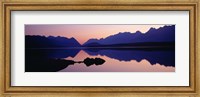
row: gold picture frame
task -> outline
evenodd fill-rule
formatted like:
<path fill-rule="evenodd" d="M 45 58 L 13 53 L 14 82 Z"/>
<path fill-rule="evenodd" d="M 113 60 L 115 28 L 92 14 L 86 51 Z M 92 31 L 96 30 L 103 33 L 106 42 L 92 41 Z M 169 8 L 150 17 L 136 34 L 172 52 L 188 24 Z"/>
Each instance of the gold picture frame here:
<path fill-rule="evenodd" d="M 200 1 L 198 0 L 154 0 L 149 1 L 143 0 L 93 0 L 76 0 L 72 1 L 68 0 L 43 0 L 39 1 L 31 0 L 5 0 L 1 2 L 2 9 L 1 28 L 0 33 L 1 31 L 0 38 L 1 36 L 0 47 L 1 51 L 0 58 L 1 65 L 0 71 L 1 75 L 0 79 L 2 80 L 0 85 L 1 91 L 0 95 L 7 97 L 39 97 L 52 97 L 56 96 L 65 97 L 71 96 L 75 97 L 80 96 L 91 96 L 98 97 L 102 96 L 119 97 L 130 97 L 134 96 L 139 97 L 161 97 L 166 96 L 166 97 L 170 96 L 187 97 L 200 97 L 200 79 L 199 75 L 200 73 L 200 69 L 199 62 L 200 58 L 198 57 L 200 48 L 199 45 L 199 38 L 200 34 L 198 33 L 200 30 L 199 21 L 200 23 Z M 185 11 L 189 11 L 190 23 L 190 67 L 190 86 L 172 86 L 166 87 L 162 86 L 156 87 L 150 86 L 152 87 L 146 87 L 144 86 L 140 87 L 136 86 L 132 87 L 71 87 L 73 86 L 65 87 L 32 87 L 24 87 L 16 86 L 14 87 L 10 85 L 11 81 L 11 65 L 10 67 L 11 59 L 11 51 L 10 53 L 11 47 L 10 45 L 11 41 L 10 37 L 11 25 L 11 11 L 16 11 L 43 10 L 47 11 L 70 10 L 91 10 L 95 11 L 102 10 L 117 10 L 124 11 L 129 10 L 152 11 Z"/>

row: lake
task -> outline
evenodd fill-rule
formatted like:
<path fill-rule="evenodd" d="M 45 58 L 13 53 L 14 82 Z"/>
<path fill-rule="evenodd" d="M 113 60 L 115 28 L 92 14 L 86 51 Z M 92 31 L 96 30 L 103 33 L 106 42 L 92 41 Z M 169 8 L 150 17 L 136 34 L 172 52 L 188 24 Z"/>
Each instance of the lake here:
<path fill-rule="evenodd" d="M 25 52 L 25 71 L 28 72 L 175 72 L 175 50 L 173 49 L 167 48 L 163 49 L 157 48 L 124 48 L 83 48 L 79 47 L 81 48 L 56 48 L 50 49 L 46 48 L 34 49 L 26 49 Z M 104 60 L 106 61 L 102 64 L 91 64 L 89 65 L 83 62 L 86 58 L 99 58 Z"/>

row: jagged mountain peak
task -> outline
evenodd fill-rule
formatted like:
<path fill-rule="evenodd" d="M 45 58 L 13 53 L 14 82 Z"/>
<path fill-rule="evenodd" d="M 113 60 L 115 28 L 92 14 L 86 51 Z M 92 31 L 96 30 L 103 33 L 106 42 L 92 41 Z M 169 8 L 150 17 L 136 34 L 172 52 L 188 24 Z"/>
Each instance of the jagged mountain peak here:
<path fill-rule="evenodd" d="M 98 44 L 96 43 L 106 45 L 118 44 L 129 43 L 146 42 L 168 42 L 175 41 L 175 25 L 166 25 L 168 26 L 161 27 L 157 29 L 152 27 L 145 33 L 139 32 L 141 31 L 136 31 L 135 33 L 127 32 L 129 31 L 124 32 L 120 32 L 116 34 L 108 36 L 109 37 L 98 39 L 100 40 L 96 39 L 90 39 L 82 45 L 86 45 L 96 42 L 94 43 Z"/>

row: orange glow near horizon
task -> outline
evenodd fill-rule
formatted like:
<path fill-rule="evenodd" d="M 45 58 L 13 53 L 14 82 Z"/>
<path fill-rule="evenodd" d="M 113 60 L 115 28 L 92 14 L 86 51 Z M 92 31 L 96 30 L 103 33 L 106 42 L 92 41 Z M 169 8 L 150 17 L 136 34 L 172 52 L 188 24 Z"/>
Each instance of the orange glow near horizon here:
<path fill-rule="evenodd" d="M 85 43 L 88 40 L 92 38 L 94 38 L 98 39 L 108 37 L 108 36 L 116 34 L 120 32 L 129 32 L 134 33 L 137 31 L 142 31 L 140 32 L 145 33 L 152 27 L 157 29 L 157 28 L 165 26 L 166 25 L 136 25 L 116 24 L 118 25 L 112 24 L 104 24 L 106 25 L 98 24 L 29 24 L 25 25 L 25 35 L 33 35 L 50 36 L 61 36 L 69 38 L 73 37 L 81 44 Z"/>

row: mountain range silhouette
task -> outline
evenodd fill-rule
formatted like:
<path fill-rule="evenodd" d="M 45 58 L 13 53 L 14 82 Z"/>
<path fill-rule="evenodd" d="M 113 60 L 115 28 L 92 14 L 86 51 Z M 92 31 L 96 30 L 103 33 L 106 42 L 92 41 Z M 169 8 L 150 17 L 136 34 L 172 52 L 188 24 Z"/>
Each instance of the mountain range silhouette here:
<path fill-rule="evenodd" d="M 78 41 L 74 38 L 73 37 L 71 38 L 62 37 L 58 36 L 57 37 L 51 36 L 48 37 L 36 35 L 30 36 L 32 35 L 26 35 L 25 38 L 25 47 L 28 48 L 42 48 L 47 47 L 45 48 L 54 47 L 79 47 L 81 46 Z"/>
<path fill-rule="evenodd" d="M 124 44 L 145 43 L 153 43 L 170 42 L 175 42 L 175 25 L 170 25 L 172 26 L 167 26 L 161 27 L 157 29 L 153 28 L 150 28 L 146 33 L 142 33 L 139 31 L 134 32 L 136 33 L 126 32 L 120 33 L 106 37 L 107 38 L 95 39 L 90 39 L 82 45 L 87 46 L 92 46 L 105 45 L 109 45 Z"/>
<path fill-rule="evenodd" d="M 161 27 L 157 29 L 153 28 L 150 28 L 146 33 L 142 33 L 139 31 L 134 32 L 136 33 L 126 32 L 119 32 L 118 34 L 107 36 L 109 37 L 98 39 L 90 39 L 82 45 L 74 38 L 69 38 L 58 36 L 57 37 L 51 36 L 48 37 L 36 35 L 30 36 L 32 35 L 26 35 L 25 38 L 25 44 L 26 48 L 35 48 L 54 47 L 82 47 L 80 46 L 89 47 L 97 47 L 102 46 L 100 47 L 109 46 L 113 46 L 111 47 L 118 46 L 139 46 L 143 45 L 144 46 L 148 45 L 149 47 L 150 45 L 157 46 L 155 45 L 161 46 L 159 45 L 163 46 L 163 43 L 174 45 L 173 43 L 175 43 L 175 25 L 170 25 L 172 26 L 167 26 Z"/>

